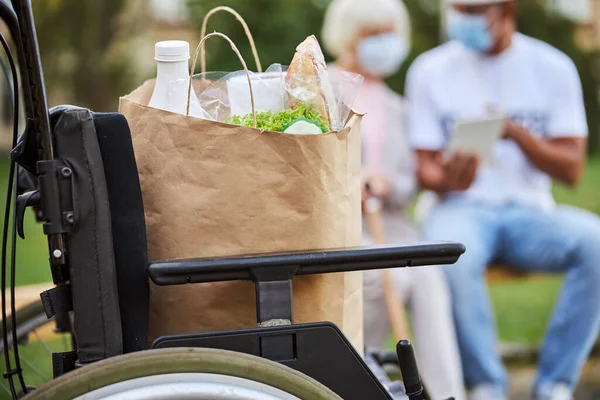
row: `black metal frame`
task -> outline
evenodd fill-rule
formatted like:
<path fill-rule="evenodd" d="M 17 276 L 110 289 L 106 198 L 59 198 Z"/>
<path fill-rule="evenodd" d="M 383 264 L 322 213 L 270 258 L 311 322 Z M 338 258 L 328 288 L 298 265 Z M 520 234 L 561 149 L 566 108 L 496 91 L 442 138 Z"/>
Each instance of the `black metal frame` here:
<path fill-rule="evenodd" d="M 463 245 L 452 243 L 436 243 L 402 247 L 380 246 L 327 250 L 254 255 L 241 255 L 237 257 L 224 257 L 166 261 L 149 264 L 148 272 L 153 282 L 159 285 L 171 285 L 240 280 L 253 281 L 255 285 L 257 321 L 259 326 L 266 324 L 291 324 L 293 320 L 292 311 L 292 279 L 296 276 L 370 270 L 386 268 L 412 267 L 455 263 L 465 250 Z"/>
<path fill-rule="evenodd" d="M 439 242 L 404 246 L 371 246 L 337 249 L 326 249 L 266 254 L 254 254 L 231 257 L 219 257 L 183 260 L 172 260 L 155 262 L 149 265 L 149 274 L 153 281 L 159 285 L 169 285 L 221 281 L 244 280 L 261 281 L 260 277 L 255 276 L 258 271 L 264 269 L 269 271 L 269 281 L 278 276 L 280 268 L 292 268 L 288 273 L 292 276 L 357 271 L 375 270 L 385 268 L 412 267 L 455 263 L 465 250 L 463 245 L 450 242 Z"/>
<path fill-rule="evenodd" d="M 337 327 L 330 323 L 303 324 L 293 325 L 292 308 L 292 281 L 295 276 L 441 264 L 453 264 L 465 250 L 463 245 L 452 243 L 436 243 L 402 247 L 376 246 L 348 249 L 336 249 L 314 252 L 298 252 L 168 261 L 149 264 L 149 275 L 157 285 L 174 285 L 221 281 L 242 280 L 253 281 L 256 289 L 256 307 L 258 328 L 243 330 L 167 336 L 156 339 L 151 348 L 184 347 L 207 347 L 241 352 L 269 359 L 293 368 L 315 379 L 328 387 L 344 399 L 351 400 L 355 399 L 390 400 L 390 395 Z M 423 399 L 423 391 L 414 355 L 409 342 L 398 343 L 398 357 L 407 391 L 411 399 Z M 344 368 L 335 368 L 336 363 Z"/>

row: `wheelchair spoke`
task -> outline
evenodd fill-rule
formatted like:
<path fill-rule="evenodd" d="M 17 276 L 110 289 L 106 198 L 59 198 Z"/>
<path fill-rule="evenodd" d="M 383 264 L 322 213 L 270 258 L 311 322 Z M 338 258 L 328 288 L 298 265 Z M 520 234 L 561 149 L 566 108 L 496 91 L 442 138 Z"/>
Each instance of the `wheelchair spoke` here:
<path fill-rule="evenodd" d="M 29 361 L 22 356 L 21 355 L 20 360 L 20 361 L 26 365 L 30 369 L 40 378 L 45 382 L 49 381 L 52 379 L 44 374 Z"/>
<path fill-rule="evenodd" d="M 32 332 L 45 349 L 47 351 L 48 355 L 52 356 L 52 352 L 51 350 L 45 341 L 40 337 L 40 336 L 36 329 L 35 331 Z"/>
<path fill-rule="evenodd" d="M 10 389 L 3 383 L 2 382 L 1 380 L 0 382 L 0 386 L 4 391 L 10 395 L 11 393 Z"/>
<path fill-rule="evenodd" d="M 70 338 L 61 332 L 52 329 L 55 321 L 47 317 L 39 300 L 20 308 L 17 312 L 19 317 L 17 325 L 19 357 L 26 385 L 41 386 L 53 380 L 51 365 L 53 350 L 60 351 L 67 351 L 72 349 Z M 7 398 L 2 392 L 6 392 L 10 395 L 10 388 L 6 379 L 0 383 L 0 398 Z M 15 356 L 10 346 L 9 355 L 11 363 Z M 4 380 L 0 376 L 0 381 Z"/>

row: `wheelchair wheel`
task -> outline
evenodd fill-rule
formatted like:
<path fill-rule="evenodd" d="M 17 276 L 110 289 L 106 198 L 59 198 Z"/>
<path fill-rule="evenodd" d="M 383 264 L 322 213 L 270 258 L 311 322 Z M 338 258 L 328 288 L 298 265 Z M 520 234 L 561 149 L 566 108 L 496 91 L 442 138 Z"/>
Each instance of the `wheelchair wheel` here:
<path fill-rule="evenodd" d="M 19 351 L 19 357 L 26 385 L 35 387 L 43 385 L 53 380 L 52 361 L 52 353 L 71 351 L 74 347 L 70 332 L 61 332 L 56 329 L 56 320 L 47 318 L 41 300 L 37 300 L 16 310 L 17 336 Z M 8 334 L 8 345 L 13 367 L 14 363 L 12 328 L 12 319 L 8 318 L 7 322 Z M 10 399 L 10 392 L 7 381 L 0 378 L 0 399 Z M 0 368 L 5 372 L 4 344 L 0 337 Z"/>
<path fill-rule="evenodd" d="M 26 340 L 30 334 L 48 323 L 49 321 L 45 314 L 41 301 L 35 301 L 17 310 L 16 314 L 17 332 L 17 340 L 20 342 Z M 9 315 L 7 318 L 8 342 L 8 347 L 12 346 L 13 337 L 12 334 L 12 320 Z M 0 340 L 0 351 L 4 351 L 4 344 L 2 340 Z"/>
<path fill-rule="evenodd" d="M 214 349 L 194 348 L 175 348 L 143 351 L 100 361 L 67 374 L 31 393 L 24 399 L 31 400 L 72 399 L 101 400 L 142 399 L 255 400 L 342 400 L 335 393 L 313 379 L 283 365 L 261 358 L 241 353 Z"/>

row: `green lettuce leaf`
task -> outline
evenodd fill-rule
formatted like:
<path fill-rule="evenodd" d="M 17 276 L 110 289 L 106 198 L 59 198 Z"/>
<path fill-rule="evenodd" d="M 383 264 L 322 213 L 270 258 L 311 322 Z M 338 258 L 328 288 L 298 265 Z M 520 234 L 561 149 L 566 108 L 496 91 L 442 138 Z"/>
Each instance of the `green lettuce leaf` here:
<path fill-rule="evenodd" d="M 260 112 L 256 114 L 257 124 L 257 128 L 264 131 L 269 131 L 280 132 L 291 122 L 300 118 L 304 118 L 313 121 L 321 126 L 325 132 L 329 130 L 326 123 L 318 112 L 307 104 L 301 103 L 297 109 L 289 109 L 277 112 Z M 248 114 L 243 116 L 234 116 L 223 122 L 247 127 L 254 127 L 252 114 Z"/>

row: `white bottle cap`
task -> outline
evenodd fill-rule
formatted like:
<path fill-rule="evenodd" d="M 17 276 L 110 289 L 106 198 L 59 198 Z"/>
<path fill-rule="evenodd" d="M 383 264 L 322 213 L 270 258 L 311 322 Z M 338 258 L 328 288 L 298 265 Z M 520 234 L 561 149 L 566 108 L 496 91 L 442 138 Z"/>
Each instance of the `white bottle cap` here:
<path fill-rule="evenodd" d="M 190 59 L 190 54 L 189 43 L 185 41 L 170 40 L 168 41 L 163 41 L 155 43 L 155 60 L 163 62 L 176 62 L 185 61 Z"/>

